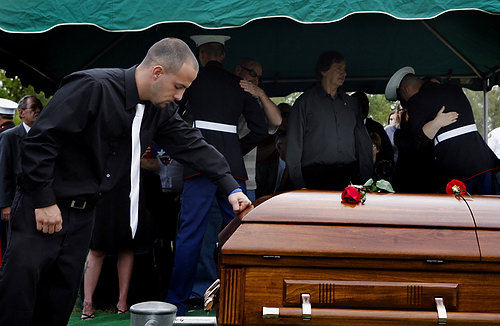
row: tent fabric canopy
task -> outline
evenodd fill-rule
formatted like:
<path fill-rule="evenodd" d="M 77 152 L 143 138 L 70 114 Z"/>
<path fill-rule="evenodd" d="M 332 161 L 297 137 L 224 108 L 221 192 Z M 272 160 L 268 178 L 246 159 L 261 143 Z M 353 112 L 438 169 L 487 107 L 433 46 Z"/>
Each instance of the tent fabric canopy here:
<path fill-rule="evenodd" d="M 449 10 L 481 10 L 487 12 L 500 12 L 500 6 L 497 0 L 433 0 L 419 1 L 397 0 L 330 1 L 318 0 L 261 1 L 249 0 L 188 0 L 180 1 L 164 0 L 160 1 L 140 0 L 111 1 L 79 0 L 50 1 L 42 0 L 21 1 L 10 0 L 3 2 L 0 18 L 0 28 L 5 31 L 29 33 L 46 31 L 60 24 L 92 24 L 108 31 L 135 31 L 144 30 L 156 24 L 172 22 L 190 22 L 207 29 L 237 27 L 259 18 L 288 17 L 301 23 L 324 23 L 338 21 L 354 13 L 384 13 L 398 19 L 427 19 L 436 17 Z M 31 24 L 23 24 L 27 19 Z"/>
<path fill-rule="evenodd" d="M 151 44 L 164 37 L 170 36 L 184 39 L 195 51 L 194 44 L 188 37 L 194 34 L 219 34 L 232 36 L 226 44 L 227 57 L 223 64 L 230 72 L 242 57 L 251 57 L 261 61 L 264 69 L 263 87 L 270 96 L 279 96 L 307 89 L 314 81 L 314 69 L 317 58 L 322 51 L 334 49 L 343 53 L 346 59 L 348 76 L 344 88 L 348 90 L 360 90 L 372 93 L 382 93 L 386 83 L 391 74 L 402 66 L 412 65 L 418 75 L 439 75 L 465 87 L 478 90 L 483 88 L 483 80 L 489 80 L 489 86 L 499 83 L 500 45 L 498 38 L 500 27 L 500 2 L 495 0 L 471 1 L 443 0 L 421 1 L 299 1 L 175 1 L 130 0 L 102 2 L 65 0 L 20 2 L 11 0 L 0 4 L 0 67 L 12 74 L 20 76 L 23 81 L 51 93 L 56 89 L 62 77 L 74 71 L 96 67 L 128 67 L 140 61 Z"/>

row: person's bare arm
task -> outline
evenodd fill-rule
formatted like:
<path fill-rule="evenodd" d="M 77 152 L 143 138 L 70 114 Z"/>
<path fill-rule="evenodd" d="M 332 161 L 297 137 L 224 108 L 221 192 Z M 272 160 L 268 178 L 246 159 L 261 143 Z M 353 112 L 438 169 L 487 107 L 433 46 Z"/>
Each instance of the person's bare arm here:
<path fill-rule="evenodd" d="M 282 120 L 281 113 L 277 107 L 269 98 L 261 88 L 245 80 L 241 80 L 240 85 L 245 91 L 260 99 L 261 102 L 270 125 L 270 127 L 275 128 L 280 127 Z"/>
<path fill-rule="evenodd" d="M 443 106 L 438 112 L 435 118 L 427 123 L 422 127 L 423 132 L 429 139 L 433 139 L 439 130 L 441 128 L 449 125 L 457 121 L 458 117 L 458 112 L 451 112 L 443 113 L 445 107 Z"/>

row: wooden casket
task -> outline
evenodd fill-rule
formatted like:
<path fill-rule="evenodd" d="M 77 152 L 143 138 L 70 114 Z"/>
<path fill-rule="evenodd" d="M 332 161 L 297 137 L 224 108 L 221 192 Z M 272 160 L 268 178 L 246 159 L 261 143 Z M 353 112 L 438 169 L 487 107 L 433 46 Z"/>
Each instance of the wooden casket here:
<path fill-rule="evenodd" d="M 221 282 L 218 321 L 219 325 L 264 325 L 271 324 L 294 325 L 500 325 L 500 196 L 475 196 L 465 201 L 450 195 L 368 194 L 366 204 L 352 205 L 341 203 L 341 193 L 302 190 L 279 195 L 266 201 L 244 216 L 241 224 L 222 245 L 220 261 Z"/>

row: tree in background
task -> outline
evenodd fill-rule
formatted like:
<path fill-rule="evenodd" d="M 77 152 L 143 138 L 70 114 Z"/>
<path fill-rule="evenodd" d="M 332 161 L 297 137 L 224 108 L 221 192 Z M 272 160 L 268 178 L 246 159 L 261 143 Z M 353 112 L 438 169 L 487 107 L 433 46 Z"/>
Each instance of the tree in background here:
<path fill-rule="evenodd" d="M 0 97 L 3 98 L 9 99 L 15 102 L 19 102 L 22 97 L 26 95 L 35 95 L 42 103 L 44 107 L 47 104 L 51 97 L 47 98 L 44 92 L 37 93 L 32 85 L 30 85 L 27 87 L 23 87 L 20 79 L 16 76 L 12 78 L 7 77 L 4 69 L 0 69 Z M 21 123 L 16 110 L 14 122 L 17 124 Z"/>

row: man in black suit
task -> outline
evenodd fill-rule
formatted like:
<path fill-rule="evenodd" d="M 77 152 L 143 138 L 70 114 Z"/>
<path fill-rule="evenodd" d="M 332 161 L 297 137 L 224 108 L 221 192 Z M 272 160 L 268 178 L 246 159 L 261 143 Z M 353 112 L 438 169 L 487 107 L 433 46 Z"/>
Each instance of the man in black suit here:
<path fill-rule="evenodd" d="M 0 134 L 0 209 L 1 213 L 0 220 L 0 237 L 2 252 L 3 253 L 7 247 L 7 236 L 6 227 L 10 217 L 11 206 L 13 201 L 16 188 L 16 180 L 17 176 L 21 171 L 21 167 L 20 163 L 21 159 L 20 146 L 21 141 L 27 133 L 35 121 L 42 108 L 42 105 L 39 99 L 32 95 L 27 95 L 22 98 L 17 106 L 20 118 L 22 122 L 19 126 L 7 129 Z"/>
<path fill-rule="evenodd" d="M 20 101 L 18 105 L 19 116 L 22 121 L 22 123 L 16 127 L 10 129 L 0 135 L 0 207 L 2 210 L 2 218 L 7 222 L 10 217 L 10 210 L 14 197 L 16 186 L 16 177 L 21 171 L 21 167 L 20 163 L 21 157 L 20 147 L 21 141 L 30 129 L 38 116 L 42 108 L 42 104 L 39 99 L 32 95 L 26 95 Z"/>

